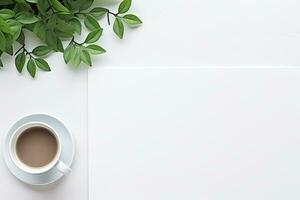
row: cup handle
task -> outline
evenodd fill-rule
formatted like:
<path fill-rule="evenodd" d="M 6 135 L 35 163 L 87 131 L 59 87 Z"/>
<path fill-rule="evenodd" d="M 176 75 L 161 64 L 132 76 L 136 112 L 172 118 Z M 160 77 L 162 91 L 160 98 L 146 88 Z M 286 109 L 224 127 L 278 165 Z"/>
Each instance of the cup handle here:
<path fill-rule="evenodd" d="M 58 161 L 57 165 L 56 163 L 56 169 L 60 172 L 65 175 L 71 172 L 71 168 L 66 165 L 66 164 L 61 161 Z"/>

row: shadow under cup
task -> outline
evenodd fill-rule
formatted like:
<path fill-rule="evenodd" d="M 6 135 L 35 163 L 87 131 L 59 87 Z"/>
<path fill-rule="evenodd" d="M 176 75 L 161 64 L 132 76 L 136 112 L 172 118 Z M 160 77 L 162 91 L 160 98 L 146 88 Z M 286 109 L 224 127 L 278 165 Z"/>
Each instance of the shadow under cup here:
<path fill-rule="evenodd" d="M 28 173 L 33 174 L 39 174 L 44 173 L 53 168 L 59 160 L 61 149 L 58 135 L 55 130 L 46 124 L 38 122 L 35 122 L 22 125 L 13 135 L 10 142 L 10 155 L 13 161 L 18 168 Z"/>

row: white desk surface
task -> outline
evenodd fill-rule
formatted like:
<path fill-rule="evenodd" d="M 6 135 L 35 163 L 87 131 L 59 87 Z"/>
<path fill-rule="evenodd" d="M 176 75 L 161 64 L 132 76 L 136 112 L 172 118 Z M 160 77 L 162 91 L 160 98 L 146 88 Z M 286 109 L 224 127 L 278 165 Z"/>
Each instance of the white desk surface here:
<path fill-rule="evenodd" d="M 298 12 L 300 1 L 294 0 L 249 0 L 239 1 L 229 0 L 193 1 L 172 0 L 158 1 L 140 0 L 133 2 L 132 11 L 140 16 L 144 22 L 143 26 L 134 30 L 126 29 L 125 38 L 122 42 L 112 35 L 112 27 L 106 31 L 100 42 L 107 50 L 107 54 L 95 59 L 95 67 L 89 71 L 90 127 L 91 144 L 89 148 L 91 178 L 90 199 L 95 200 L 102 198 L 107 200 L 164 199 L 190 199 L 200 196 L 210 200 L 218 199 L 252 199 L 299 199 L 299 195 L 295 193 L 295 188 L 300 187 L 295 181 L 300 175 L 294 170 L 299 167 L 299 160 L 294 159 L 299 153 L 298 145 L 299 97 L 299 71 L 294 69 L 284 70 L 206 71 L 182 70 L 174 70 L 172 66 L 250 66 L 254 65 L 277 66 L 300 65 L 300 12 Z M 1 110 L 0 117 L 0 129 L 2 141 L 7 130 L 12 123 L 24 115 L 41 112 L 51 114 L 63 120 L 68 127 L 77 137 L 77 154 L 74 172 L 56 188 L 45 192 L 31 190 L 18 182 L 8 174 L 4 165 L 0 165 L 0 194 L 14 200 L 20 198 L 34 200 L 52 199 L 77 200 L 87 200 L 87 158 L 88 154 L 86 150 L 87 82 L 86 71 L 75 72 L 65 67 L 61 55 L 55 54 L 49 63 L 56 65 L 51 74 L 39 73 L 36 81 L 32 81 L 28 76 L 19 76 L 13 66 L 0 71 Z M 275 157 L 264 158 L 270 154 L 268 146 L 277 153 Z M 157 66 L 155 70 L 145 69 L 131 69 L 127 66 L 139 68 Z M 271 143 L 262 143 L 269 138 L 270 132 L 275 135 Z M 201 151 L 198 159 L 193 159 L 197 151 Z M 276 177 L 282 182 L 270 181 L 272 177 Z M 295 180 L 289 176 L 294 172 Z M 182 183 L 187 183 L 187 187 L 182 187 Z M 171 68 L 169 71 L 159 67 Z M 249 141 L 257 146 L 248 145 Z M 260 133 L 263 140 L 258 140 Z M 217 188 L 220 193 L 214 193 Z M 106 26 L 105 19 L 102 25 Z M 29 192 L 30 196 L 24 194 Z"/>
<path fill-rule="evenodd" d="M 78 200 L 87 200 L 88 195 L 87 148 L 87 101 L 86 97 L 87 77 L 85 72 L 74 72 L 64 65 L 62 58 L 58 59 L 54 56 L 49 60 L 53 65 L 53 71 L 47 74 L 42 72 L 38 73 L 36 80 L 33 80 L 27 75 L 20 76 L 16 71 L 13 62 L 9 63 L 9 66 L 0 72 L 0 78 L 1 82 L 0 87 L 1 94 L 0 107 L 0 133 L 1 141 L 0 146 L 1 150 L 0 159 L 0 191 L 1 199 L 18 200 Z M 58 185 L 47 190 L 38 190 L 27 186 L 19 181 L 9 173 L 3 161 L 3 142 L 7 132 L 12 124 L 22 117 L 35 113 L 44 113 L 49 114 L 63 121 L 66 126 L 74 135 L 76 142 L 76 153 L 72 172 L 69 176 L 63 179 Z"/>

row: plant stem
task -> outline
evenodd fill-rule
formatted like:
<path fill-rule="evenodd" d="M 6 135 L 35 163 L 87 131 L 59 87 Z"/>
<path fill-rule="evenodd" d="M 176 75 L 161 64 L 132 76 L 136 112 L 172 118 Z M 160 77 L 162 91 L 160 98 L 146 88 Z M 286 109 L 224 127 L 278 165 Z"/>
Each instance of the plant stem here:
<path fill-rule="evenodd" d="M 110 16 L 108 11 L 107 14 L 108 25 L 110 25 Z"/>
<path fill-rule="evenodd" d="M 119 13 L 114 13 L 109 10 L 107 10 L 107 15 L 108 25 L 112 24 L 110 22 L 110 15 L 114 15 L 112 16 L 117 17 Z"/>
<path fill-rule="evenodd" d="M 73 43 L 80 46 L 85 42 L 82 43 L 79 43 L 75 41 L 74 36 L 71 41 L 71 43 Z"/>
<path fill-rule="evenodd" d="M 24 45 L 16 51 L 14 55 L 17 55 L 23 48 L 24 50 L 24 46 L 26 45 Z"/>
<path fill-rule="evenodd" d="M 25 47 L 25 45 L 23 45 L 23 46 L 19 48 L 15 54 L 15 55 L 18 54 L 22 49 L 25 54 L 30 56 L 30 58 L 33 58 L 32 54 L 31 56 L 32 52 L 29 52 Z"/>

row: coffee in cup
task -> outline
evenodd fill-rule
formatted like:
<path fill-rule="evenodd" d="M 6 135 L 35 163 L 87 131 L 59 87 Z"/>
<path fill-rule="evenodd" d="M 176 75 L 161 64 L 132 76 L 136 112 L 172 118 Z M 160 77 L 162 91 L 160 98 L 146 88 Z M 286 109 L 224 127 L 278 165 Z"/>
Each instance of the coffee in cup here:
<path fill-rule="evenodd" d="M 53 161 L 56 156 L 58 152 L 58 142 L 54 134 L 49 130 L 43 127 L 33 127 L 27 129 L 22 132 L 18 139 L 16 143 L 16 152 L 19 159 L 23 163 L 28 166 L 37 168 L 45 166 Z"/>
<path fill-rule="evenodd" d="M 13 135 L 10 142 L 10 154 L 15 165 L 22 170 L 28 173 L 33 174 L 37 174 L 44 173 L 54 168 L 55 168 L 62 173 L 65 174 L 70 171 L 70 168 L 61 161 L 60 162 L 61 147 L 60 140 L 59 136 L 53 128 L 46 124 L 39 122 L 31 122 L 20 127 Z"/>

